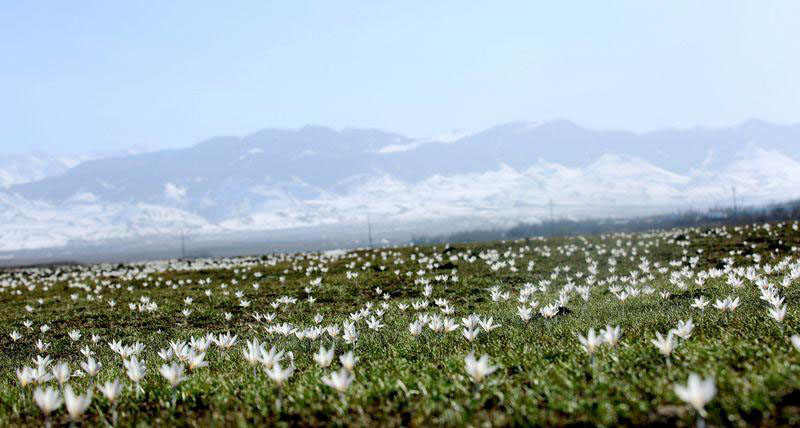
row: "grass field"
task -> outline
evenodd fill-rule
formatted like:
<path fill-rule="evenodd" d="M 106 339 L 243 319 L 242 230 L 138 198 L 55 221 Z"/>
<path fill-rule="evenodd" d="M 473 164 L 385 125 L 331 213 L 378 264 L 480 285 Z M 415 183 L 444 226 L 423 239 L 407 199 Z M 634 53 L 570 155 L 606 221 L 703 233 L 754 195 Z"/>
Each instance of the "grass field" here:
<path fill-rule="evenodd" d="M 409 247 L 330 253 L 7 270 L 0 273 L 0 425 L 69 424 L 71 418 L 63 403 L 47 418 L 32 397 L 36 388 L 73 389 L 80 395 L 93 390 L 90 404 L 83 412 L 78 400 L 70 400 L 77 424 L 130 426 L 347 425 L 623 425 L 800 426 L 800 354 L 789 338 L 800 330 L 800 233 L 797 222 L 707 229 L 684 229 L 643 234 L 554 238 L 431 247 Z M 714 383 L 696 409 L 679 398 L 675 385 L 685 385 L 691 372 Z M 609 326 L 622 328 L 618 344 L 590 343 L 591 355 L 578 338 Z M 695 327 L 688 335 L 685 327 L 674 334 L 675 349 L 666 357 L 651 341 L 691 318 Z M 478 357 L 485 354 L 496 370 L 478 381 L 485 369 L 468 373 L 464 360 L 471 351 Z M 278 365 L 255 346 L 252 366 L 244 356 L 252 339 L 284 353 Z M 185 377 L 174 389 L 159 369 L 164 365 L 186 367 Z M 137 389 L 122 361 L 135 358 L 147 367 Z M 118 378 L 123 389 L 113 404 L 96 386 Z M 320 347 L 336 349 L 334 361 L 324 369 L 314 358 Z M 351 384 L 339 392 L 322 380 L 339 371 Z M 229 332 L 237 338 L 228 348 L 199 339 Z M 472 313 L 483 319 L 472 343 L 463 335 Z M 80 368 L 89 353 L 103 366 L 93 378 Z M 357 359 L 350 375 L 338 358 L 350 350 Z M 722 311 L 714 304 L 729 297 L 739 299 L 740 306 Z M 413 335 L 409 326 L 422 318 L 420 334 Z M 276 379 L 290 366 L 294 372 L 280 384 Z M 710 303 L 702 310 L 692 305 L 701 297 Z M 65 384 L 49 377 L 55 367 Z M 71 372 L 65 377 L 59 362 L 66 362 Z"/>

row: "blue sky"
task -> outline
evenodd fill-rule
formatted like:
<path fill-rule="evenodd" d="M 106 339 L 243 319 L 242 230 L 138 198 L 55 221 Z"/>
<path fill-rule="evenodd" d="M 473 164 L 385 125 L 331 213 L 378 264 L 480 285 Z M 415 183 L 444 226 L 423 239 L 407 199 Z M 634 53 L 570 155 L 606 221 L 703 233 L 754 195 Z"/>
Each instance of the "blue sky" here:
<path fill-rule="evenodd" d="M 21 152 L 38 149 L 60 154 L 78 154 L 140 146 L 150 148 L 183 147 L 215 135 L 245 134 L 267 127 L 299 127 L 307 124 L 379 128 L 415 136 L 430 136 L 453 130 L 477 130 L 507 121 L 567 118 L 589 127 L 644 131 L 662 127 L 723 126 L 754 117 L 782 123 L 800 123 L 800 2 L 788 1 L 580 1 L 534 2 L 404 1 L 400 2 L 206 1 L 70 1 L 3 2 L 0 8 L 0 152 Z"/>

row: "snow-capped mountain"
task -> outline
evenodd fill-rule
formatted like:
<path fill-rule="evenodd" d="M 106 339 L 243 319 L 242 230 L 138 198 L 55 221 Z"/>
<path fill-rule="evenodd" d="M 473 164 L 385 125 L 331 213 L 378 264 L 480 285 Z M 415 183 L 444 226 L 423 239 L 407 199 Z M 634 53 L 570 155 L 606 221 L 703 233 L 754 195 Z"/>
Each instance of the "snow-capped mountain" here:
<path fill-rule="evenodd" d="M 21 154 L 0 154 L 0 188 L 5 188 L 14 185 L 31 182 L 58 175 L 63 173 L 73 166 L 79 163 L 80 159 L 53 156 L 42 152 L 30 152 Z"/>
<path fill-rule="evenodd" d="M 0 250 L 62 246 L 75 242 L 174 234 L 187 230 L 194 234 L 223 235 L 228 233 L 314 227 L 316 233 L 334 225 L 362 224 L 368 214 L 377 225 L 456 225 L 468 221 L 504 225 L 523 220 L 532 222 L 547 212 L 550 199 L 558 206 L 558 216 L 618 216 L 729 204 L 733 186 L 742 203 L 759 203 L 800 197 L 800 125 L 784 126 L 753 120 L 734 127 L 716 129 L 662 130 L 643 134 L 586 129 L 563 119 L 544 123 L 509 123 L 470 135 L 451 134 L 441 139 L 416 139 L 376 130 L 350 129 L 338 131 L 322 127 L 307 127 L 296 130 L 267 129 L 245 137 L 217 137 L 184 149 L 151 152 L 86 161 L 42 179 L 12 185 L 0 193 Z"/>

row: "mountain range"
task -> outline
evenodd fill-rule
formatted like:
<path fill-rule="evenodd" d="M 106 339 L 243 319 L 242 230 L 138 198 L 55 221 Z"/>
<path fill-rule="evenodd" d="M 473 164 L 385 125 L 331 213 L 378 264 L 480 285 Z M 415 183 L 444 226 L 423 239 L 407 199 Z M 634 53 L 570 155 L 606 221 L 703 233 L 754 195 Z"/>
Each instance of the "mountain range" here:
<path fill-rule="evenodd" d="M 361 129 L 336 130 L 312 126 L 294 130 L 266 129 L 244 137 L 215 137 L 188 148 L 119 155 L 72 162 L 42 153 L 0 156 L 0 250 L 12 255 L 14 251 L 75 246 L 86 243 L 191 233 L 200 236 L 222 236 L 238 233 L 296 230 L 317 234 L 345 226 L 362 227 L 368 216 L 378 231 L 399 228 L 405 231 L 438 232 L 476 225 L 504 225 L 545 218 L 552 202 L 559 217 L 622 216 L 731 205 L 734 189 L 741 204 L 780 201 L 800 196 L 800 125 L 779 125 L 757 120 L 726 128 L 665 129 L 646 133 L 591 130 L 563 119 L 545 122 L 513 122 L 472 134 L 430 139 L 417 139 L 379 130 Z"/>

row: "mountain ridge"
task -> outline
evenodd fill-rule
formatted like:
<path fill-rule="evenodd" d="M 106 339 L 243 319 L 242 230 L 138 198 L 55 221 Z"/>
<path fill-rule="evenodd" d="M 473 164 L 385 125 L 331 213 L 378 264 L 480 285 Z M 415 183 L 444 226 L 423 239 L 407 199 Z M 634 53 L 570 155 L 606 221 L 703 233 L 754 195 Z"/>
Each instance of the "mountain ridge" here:
<path fill-rule="evenodd" d="M 306 127 L 293 130 L 265 129 L 240 137 L 212 137 L 187 148 L 156 151 L 85 161 L 50 177 L 10 186 L 3 190 L 0 238 L 12 241 L 2 248 L 41 246 L 50 239 L 57 246 L 88 235 L 93 239 L 145 236 L 173 231 L 181 224 L 208 234 L 359 223 L 369 211 L 385 224 L 416 224 L 456 217 L 504 223 L 541 218 L 550 198 L 565 206 L 560 215 L 625 215 L 620 206 L 640 206 L 642 210 L 661 211 L 683 206 L 708 206 L 728 202 L 733 185 L 742 201 L 767 201 L 798 194 L 800 179 L 800 125 L 778 125 L 756 120 L 725 128 L 666 129 L 645 133 L 591 130 L 561 118 L 546 122 L 510 122 L 444 142 L 413 138 L 374 129 Z"/>

